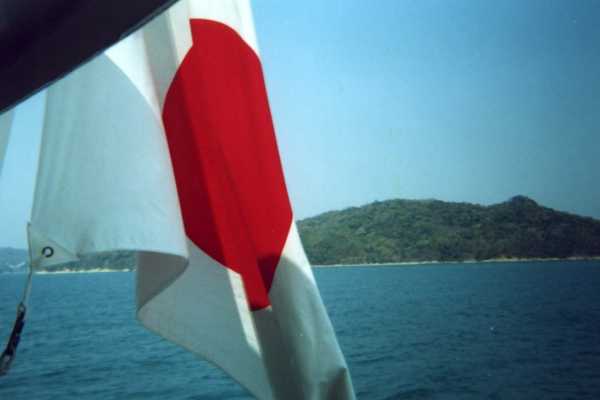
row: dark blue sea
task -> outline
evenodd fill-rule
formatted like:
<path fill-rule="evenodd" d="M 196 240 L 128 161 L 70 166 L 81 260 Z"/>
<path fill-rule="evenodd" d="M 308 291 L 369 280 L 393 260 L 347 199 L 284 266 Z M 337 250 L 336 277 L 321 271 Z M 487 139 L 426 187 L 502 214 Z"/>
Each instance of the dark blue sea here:
<path fill-rule="evenodd" d="M 572 262 L 551 262 L 462 264 L 391 267 L 356 267 L 315 269 L 317 280 L 351 370 L 358 397 L 362 399 L 600 399 L 600 262 Z M 143 329 L 134 319 L 134 274 L 129 272 L 35 275 L 31 310 L 17 358 L 9 375 L 0 378 L 0 399 L 246 399 L 248 394 L 217 369 Z M 13 321 L 15 308 L 25 275 L 0 275 L 0 333 L 5 341 Z"/>

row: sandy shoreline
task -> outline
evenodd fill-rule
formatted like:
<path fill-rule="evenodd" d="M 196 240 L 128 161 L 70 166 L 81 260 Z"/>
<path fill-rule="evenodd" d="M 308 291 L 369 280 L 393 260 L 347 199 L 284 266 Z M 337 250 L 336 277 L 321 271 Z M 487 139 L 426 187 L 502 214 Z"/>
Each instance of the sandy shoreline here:
<path fill-rule="evenodd" d="M 594 257 L 581 257 L 559 258 L 503 258 L 483 260 L 447 261 L 406 261 L 402 262 L 380 263 L 346 264 L 313 265 L 314 268 L 337 268 L 360 267 L 410 267 L 423 266 L 444 265 L 467 264 L 505 263 L 528 262 L 544 262 L 579 261 L 600 261 L 600 256 Z M 43 275 L 58 274 L 89 273 L 126 272 L 133 272 L 133 269 L 90 268 L 92 269 L 76 270 L 69 269 L 54 271 L 37 271 L 34 273 Z M 20 271 L 12 273 L 25 273 L 24 271 Z"/>
<path fill-rule="evenodd" d="M 501 263 L 530 262 L 548 262 L 571 261 L 600 261 L 600 256 L 595 256 L 593 257 L 580 257 L 558 258 L 502 258 L 482 260 L 443 261 L 431 260 L 433 261 L 405 261 L 401 262 L 379 263 L 345 264 L 312 265 L 316 268 L 332 268 L 355 267 L 405 267 L 427 265 L 461 264 Z"/>
<path fill-rule="evenodd" d="M 49 274 L 60 274 L 83 273 L 94 273 L 117 272 L 132 272 L 132 269 L 121 269 L 99 268 L 94 268 L 90 269 L 75 270 L 69 269 L 53 271 L 36 271 L 35 274 L 40 274 L 44 275 Z"/>

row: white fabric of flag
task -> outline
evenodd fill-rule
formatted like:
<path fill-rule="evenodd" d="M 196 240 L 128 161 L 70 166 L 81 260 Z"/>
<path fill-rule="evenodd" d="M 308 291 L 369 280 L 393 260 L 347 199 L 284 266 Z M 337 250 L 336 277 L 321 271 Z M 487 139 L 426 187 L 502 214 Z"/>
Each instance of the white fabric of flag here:
<path fill-rule="evenodd" d="M 139 321 L 151 330 L 216 364 L 260 399 L 354 399 L 350 376 L 300 241 L 285 188 L 264 85 L 250 7 L 247 1 L 187 1 L 178 3 L 149 24 L 48 88 L 39 167 L 29 235 L 35 265 L 46 266 L 78 258 L 84 254 L 120 250 L 137 250 L 137 300 Z"/>

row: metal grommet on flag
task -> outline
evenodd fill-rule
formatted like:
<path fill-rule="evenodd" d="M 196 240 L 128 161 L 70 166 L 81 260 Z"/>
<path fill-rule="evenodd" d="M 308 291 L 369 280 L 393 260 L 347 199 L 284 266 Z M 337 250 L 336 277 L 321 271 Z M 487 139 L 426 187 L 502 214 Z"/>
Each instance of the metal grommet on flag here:
<path fill-rule="evenodd" d="M 41 253 L 45 258 L 49 258 L 53 256 L 54 252 L 54 250 L 52 247 L 48 246 L 47 246 L 42 249 Z"/>

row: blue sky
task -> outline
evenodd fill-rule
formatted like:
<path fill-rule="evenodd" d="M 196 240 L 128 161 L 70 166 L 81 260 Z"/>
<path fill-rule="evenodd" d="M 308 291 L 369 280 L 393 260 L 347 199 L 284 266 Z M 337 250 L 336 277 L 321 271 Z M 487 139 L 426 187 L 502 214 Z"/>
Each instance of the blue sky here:
<path fill-rule="evenodd" d="M 296 215 L 299 219 L 327 211 L 393 198 L 432 198 L 488 204 L 501 202 L 516 194 L 528 195 L 543 205 L 600 219 L 600 49 L 600 1 L 426 1 L 319 1 L 283 2 L 260 0 L 253 2 L 254 16 L 270 99 L 288 186 Z M 0 245 L 24 247 L 24 224 L 28 217 L 40 122 L 31 117 L 43 104 L 34 98 L 17 118 L 0 186 Z"/>
<path fill-rule="evenodd" d="M 254 12 L 265 72 L 289 187 L 297 216 L 301 218 L 327 210 L 392 198 L 432 198 L 488 204 L 503 201 L 516 194 L 524 194 L 547 206 L 600 218 L 600 73 L 600 3 L 596 1 L 374 1 L 309 1 L 293 4 L 263 0 L 255 2 Z"/>
<path fill-rule="evenodd" d="M 7 246 L 21 248 L 26 248 L 26 225 L 29 220 L 33 197 L 34 183 L 39 152 L 40 136 L 42 121 L 40 117 L 43 110 L 43 94 L 39 94 L 30 99 L 19 108 L 14 117 L 12 131 L 10 137 L 6 156 L 0 177 L 0 247 Z"/>

